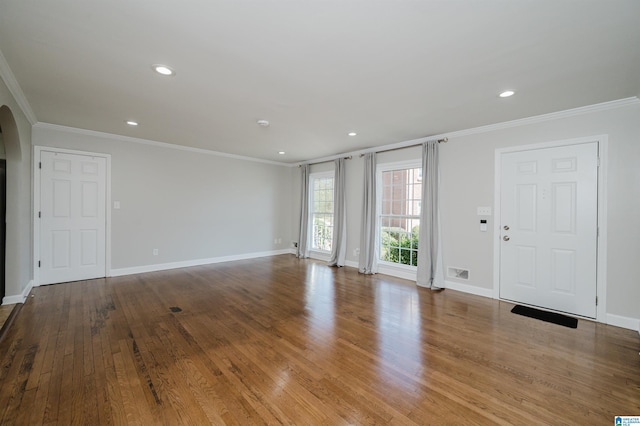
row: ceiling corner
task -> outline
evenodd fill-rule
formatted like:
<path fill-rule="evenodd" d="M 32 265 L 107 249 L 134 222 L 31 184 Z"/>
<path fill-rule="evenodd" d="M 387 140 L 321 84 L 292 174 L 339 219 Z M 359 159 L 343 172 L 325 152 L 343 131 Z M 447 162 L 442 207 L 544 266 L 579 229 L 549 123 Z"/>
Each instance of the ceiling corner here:
<path fill-rule="evenodd" d="M 4 82 L 24 114 L 32 126 L 38 123 L 36 116 L 31 107 L 4 56 L 1 50 L 0 53 L 0 77 Z"/>

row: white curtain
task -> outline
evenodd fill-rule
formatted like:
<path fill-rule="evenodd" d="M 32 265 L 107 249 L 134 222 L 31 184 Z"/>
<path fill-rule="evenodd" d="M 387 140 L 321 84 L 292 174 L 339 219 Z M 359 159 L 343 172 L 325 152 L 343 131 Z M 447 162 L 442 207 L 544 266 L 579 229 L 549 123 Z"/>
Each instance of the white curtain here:
<path fill-rule="evenodd" d="M 310 168 L 309 164 L 303 164 L 301 167 L 301 197 L 300 220 L 300 224 L 297 255 L 298 258 L 305 258 L 309 257 L 308 242 L 308 227 L 309 205 L 309 174 Z"/>
<path fill-rule="evenodd" d="M 374 274 L 377 270 L 376 224 L 376 153 L 367 153 L 364 157 L 364 194 L 362 216 L 362 222 L 360 248 L 359 267 L 359 272 L 366 274 Z"/>
<path fill-rule="evenodd" d="M 345 158 L 340 158 L 335 160 L 334 193 L 334 219 L 331 257 L 329 263 L 330 266 L 344 266 L 346 258 L 346 213 L 345 174 Z"/>
<path fill-rule="evenodd" d="M 422 197 L 419 234 L 419 244 L 417 268 L 417 285 L 437 290 L 444 288 L 444 279 L 441 252 L 441 239 L 439 211 L 439 178 L 438 155 L 438 143 L 434 141 L 423 143 L 422 158 Z"/>

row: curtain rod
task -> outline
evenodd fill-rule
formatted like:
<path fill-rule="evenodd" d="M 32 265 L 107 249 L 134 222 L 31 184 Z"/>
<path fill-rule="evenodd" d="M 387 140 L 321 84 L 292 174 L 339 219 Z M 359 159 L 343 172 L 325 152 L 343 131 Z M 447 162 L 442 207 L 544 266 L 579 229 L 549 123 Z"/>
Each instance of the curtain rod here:
<path fill-rule="evenodd" d="M 374 151 L 375 153 L 379 153 L 393 151 L 412 147 L 421 145 L 426 142 L 420 142 L 422 143 L 417 143 L 415 144 L 392 148 L 380 150 L 381 151 Z M 445 138 L 439 139 L 438 138 L 437 143 L 446 143 L 448 142 L 448 138 L 446 136 Z M 363 153 L 359 155 L 362 157 L 366 154 Z"/>
<path fill-rule="evenodd" d="M 305 163 L 303 164 L 307 164 L 312 165 L 325 163 L 334 161 L 336 159 L 330 159 L 332 160 L 318 161 L 320 162 Z M 352 159 L 352 156 L 345 156 L 347 157 L 342 157 L 343 159 L 348 160 Z M 301 164 L 297 166 L 299 168 L 303 165 Z M 339 156 L 338 158 L 340 158 Z"/>

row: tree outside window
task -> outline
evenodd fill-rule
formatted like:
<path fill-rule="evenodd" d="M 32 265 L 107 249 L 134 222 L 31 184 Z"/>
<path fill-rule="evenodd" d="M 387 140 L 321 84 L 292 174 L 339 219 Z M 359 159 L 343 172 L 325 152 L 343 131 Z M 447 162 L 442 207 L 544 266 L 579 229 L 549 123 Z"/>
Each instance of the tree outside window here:
<path fill-rule="evenodd" d="M 332 246 L 334 211 L 334 180 L 333 173 L 310 174 L 310 210 L 311 242 L 311 249 L 326 252 L 331 252 Z"/>

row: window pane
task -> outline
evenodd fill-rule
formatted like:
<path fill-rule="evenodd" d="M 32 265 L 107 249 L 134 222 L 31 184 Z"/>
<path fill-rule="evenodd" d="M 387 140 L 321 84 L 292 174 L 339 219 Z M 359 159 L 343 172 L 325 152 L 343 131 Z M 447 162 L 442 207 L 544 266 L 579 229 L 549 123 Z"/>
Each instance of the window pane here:
<path fill-rule="evenodd" d="M 382 172 L 382 198 L 380 203 L 381 209 L 379 213 L 380 259 L 384 261 L 413 266 L 417 265 L 418 236 L 419 232 L 419 218 L 421 206 L 421 168 L 409 168 Z"/>
<path fill-rule="evenodd" d="M 333 227 L 333 177 L 312 177 L 310 184 L 311 189 L 309 194 L 312 198 L 310 201 L 311 210 L 310 215 L 310 221 L 311 227 L 310 231 L 311 237 L 311 248 L 315 250 L 326 251 L 331 251 Z"/>

